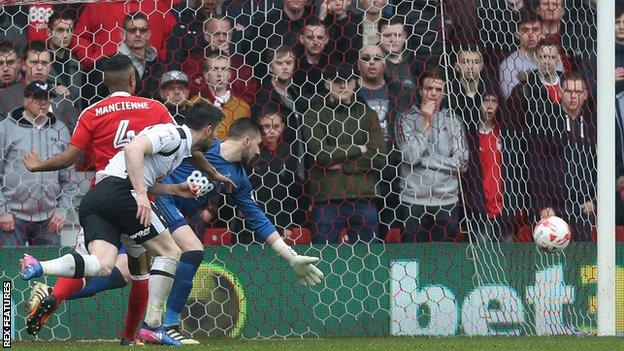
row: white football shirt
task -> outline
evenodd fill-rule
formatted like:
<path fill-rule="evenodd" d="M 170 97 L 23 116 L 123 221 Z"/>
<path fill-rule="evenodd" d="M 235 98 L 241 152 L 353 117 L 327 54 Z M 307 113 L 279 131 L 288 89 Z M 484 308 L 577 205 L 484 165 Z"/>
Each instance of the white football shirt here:
<path fill-rule="evenodd" d="M 151 186 L 161 178 L 169 174 L 181 163 L 184 158 L 190 156 L 192 139 L 190 130 L 186 125 L 179 126 L 172 124 L 159 124 L 147 128 L 140 132 L 137 137 L 143 135 L 149 138 L 152 144 L 152 154 L 145 155 L 143 169 L 144 179 L 147 186 Z M 121 150 L 111 159 L 104 170 L 97 172 L 96 177 L 96 183 L 108 176 L 113 176 L 125 179 L 128 176 L 126 167 L 124 150 Z"/>

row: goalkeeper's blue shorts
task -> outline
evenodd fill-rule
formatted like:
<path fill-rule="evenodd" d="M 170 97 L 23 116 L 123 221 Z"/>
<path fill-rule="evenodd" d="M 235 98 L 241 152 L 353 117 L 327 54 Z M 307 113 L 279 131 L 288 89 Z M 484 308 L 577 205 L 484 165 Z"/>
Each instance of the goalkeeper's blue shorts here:
<path fill-rule="evenodd" d="M 176 204 L 176 200 L 174 196 L 166 195 L 162 195 L 157 198 L 155 203 L 161 213 L 163 222 L 168 229 L 171 234 L 177 229 L 182 226 L 187 225 L 187 223 L 182 213 L 178 208 L 178 204 Z"/>

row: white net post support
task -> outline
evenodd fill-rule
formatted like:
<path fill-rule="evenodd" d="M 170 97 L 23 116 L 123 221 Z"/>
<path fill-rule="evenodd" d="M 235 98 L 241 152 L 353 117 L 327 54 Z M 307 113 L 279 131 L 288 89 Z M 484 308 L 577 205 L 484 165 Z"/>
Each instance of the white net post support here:
<path fill-rule="evenodd" d="M 598 0 L 597 7 L 597 63 L 598 99 L 597 103 L 598 119 L 597 160 L 598 164 L 597 229 L 598 234 L 597 245 L 598 289 L 597 293 L 598 303 L 598 312 L 597 319 L 599 336 L 611 336 L 615 335 L 615 223 L 615 204 L 614 200 L 615 186 L 614 182 L 615 166 L 615 145 L 614 141 L 615 119 L 615 71 L 614 41 L 615 35 L 615 5 L 613 0 Z"/>

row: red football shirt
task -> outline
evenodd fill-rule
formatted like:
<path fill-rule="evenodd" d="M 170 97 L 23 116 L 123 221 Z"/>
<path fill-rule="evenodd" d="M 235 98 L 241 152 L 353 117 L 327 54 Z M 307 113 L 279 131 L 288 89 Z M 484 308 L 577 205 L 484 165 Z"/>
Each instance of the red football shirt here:
<path fill-rule="evenodd" d="M 480 153 L 480 161 L 482 169 L 482 178 L 486 211 L 489 216 L 494 217 L 498 216 L 502 213 L 503 203 L 503 182 L 501 169 L 502 161 L 502 154 L 500 142 L 500 132 L 497 126 L 492 131 L 486 132 L 479 131 Z"/>
<path fill-rule="evenodd" d="M 109 161 L 118 151 L 141 131 L 147 127 L 163 123 L 175 123 L 167 108 L 161 103 L 155 100 L 134 96 L 124 92 L 115 92 L 108 97 L 86 108 L 79 116 L 76 127 L 69 143 L 85 151 L 92 150 L 96 172 L 102 170 L 107 166 Z"/>

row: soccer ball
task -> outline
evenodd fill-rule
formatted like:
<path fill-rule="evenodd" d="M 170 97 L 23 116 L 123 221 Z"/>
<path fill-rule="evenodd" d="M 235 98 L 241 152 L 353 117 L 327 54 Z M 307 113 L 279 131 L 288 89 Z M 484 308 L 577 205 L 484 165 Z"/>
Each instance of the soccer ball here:
<path fill-rule="evenodd" d="M 534 240 L 539 249 L 545 252 L 550 253 L 560 252 L 568 246 L 571 238 L 571 232 L 567 223 L 562 219 L 556 216 L 552 216 L 542 219 L 538 222 L 533 231 Z"/>

